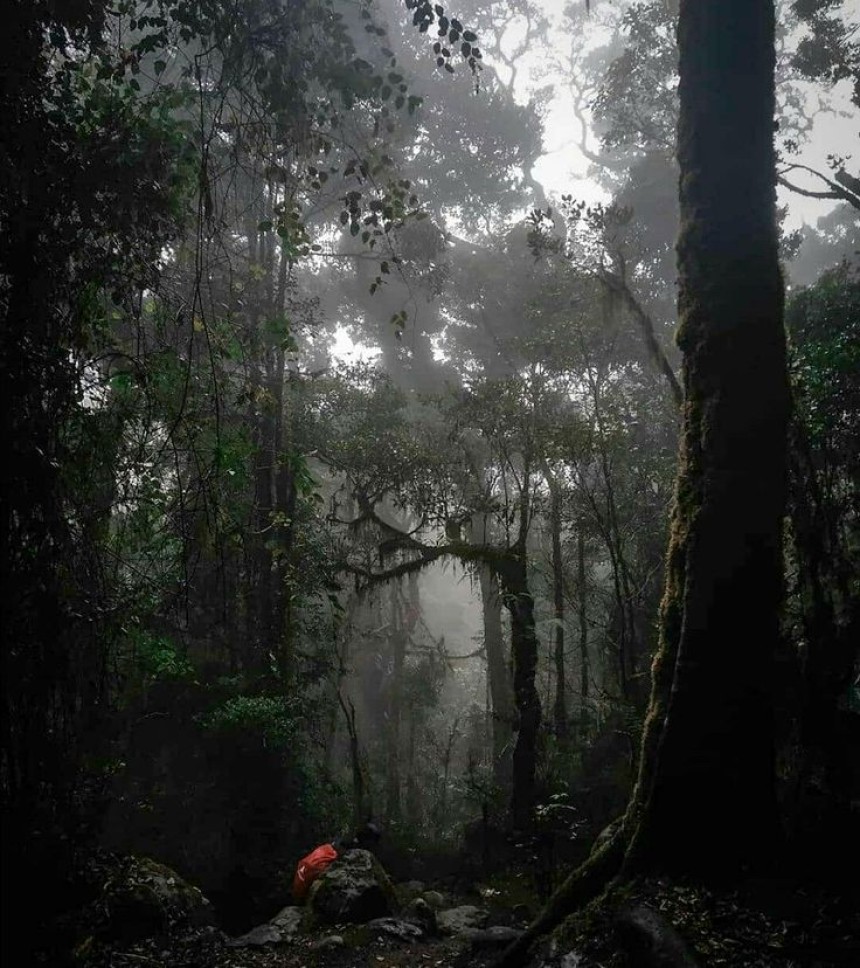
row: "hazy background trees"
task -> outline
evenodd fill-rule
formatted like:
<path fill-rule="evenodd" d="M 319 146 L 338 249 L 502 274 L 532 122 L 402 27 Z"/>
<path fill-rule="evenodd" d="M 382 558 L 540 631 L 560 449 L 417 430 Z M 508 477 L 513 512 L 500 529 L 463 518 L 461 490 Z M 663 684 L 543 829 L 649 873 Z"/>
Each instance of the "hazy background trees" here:
<path fill-rule="evenodd" d="M 624 808 L 635 771 L 656 635 L 683 392 L 676 346 L 677 68 L 674 3 L 573 4 L 561 12 L 539 4 L 466 2 L 457 11 L 385 2 L 94 3 L 16 5 L 2 82 L 2 416 L 10 451 L 3 467 L 3 807 L 19 865 L 36 852 L 59 870 L 83 841 L 156 854 L 230 904 L 238 924 L 277 901 L 296 855 L 370 812 L 384 820 L 393 868 L 460 848 L 464 829 L 554 833 L 571 860 Z M 815 838 L 845 830 L 857 781 L 848 752 L 857 730 L 857 189 L 849 157 L 813 169 L 803 153 L 815 119 L 846 96 L 855 109 L 857 48 L 847 4 L 778 4 L 776 94 L 779 135 L 776 177 L 794 186 L 781 239 L 793 401 L 785 562 L 788 600 L 775 676 L 777 792 L 799 851 L 813 864 Z M 569 113 L 567 150 L 586 160 L 581 182 L 558 192 L 538 177 L 556 140 L 559 91 Z M 821 220 L 793 231 L 792 198 L 820 206 Z"/>

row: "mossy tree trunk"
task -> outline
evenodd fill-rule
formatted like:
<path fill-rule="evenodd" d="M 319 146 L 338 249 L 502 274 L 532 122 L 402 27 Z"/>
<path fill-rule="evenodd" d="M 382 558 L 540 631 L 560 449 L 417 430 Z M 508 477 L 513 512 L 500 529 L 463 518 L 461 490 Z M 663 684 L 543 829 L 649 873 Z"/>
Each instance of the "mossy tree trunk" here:
<path fill-rule="evenodd" d="M 777 834 L 771 693 L 782 590 L 782 529 L 785 499 L 787 421 L 789 408 L 775 206 L 774 105 L 774 10 L 770 0 L 685 0 L 679 9 L 680 111 L 678 138 L 681 226 L 678 242 L 680 345 L 684 354 L 684 406 L 680 457 L 661 617 L 661 632 L 639 778 L 632 803 L 635 831 L 628 861 L 692 873 L 735 870 L 767 860 Z"/>
<path fill-rule="evenodd" d="M 507 661 L 502 625 L 501 604 L 498 576 L 488 564 L 480 562 L 477 566 L 481 594 L 484 640 L 486 653 L 488 682 L 492 709 L 492 749 L 494 778 L 501 790 L 509 791 L 511 783 L 511 754 L 513 733 L 514 707 L 513 689 Z"/>
<path fill-rule="evenodd" d="M 777 835 L 771 687 L 782 593 L 782 544 L 789 404 L 775 210 L 774 101 L 774 0 L 682 0 L 679 13 L 680 107 L 678 139 L 681 227 L 678 243 L 680 343 L 684 356 L 684 400 L 681 448 L 660 623 L 661 633 L 640 759 L 640 771 L 623 824 L 556 892 L 539 917 L 496 963 L 498 968 L 523 964 L 534 941 L 599 893 L 618 872 L 658 871 L 695 876 L 732 873 L 770 861 Z"/>
<path fill-rule="evenodd" d="M 500 569 L 503 597 L 511 619 L 511 648 L 514 668 L 513 683 L 517 720 L 517 737 L 513 752 L 511 810 L 513 827 L 517 830 L 531 830 L 534 819 L 539 732 L 541 723 L 541 706 L 535 683 L 537 665 L 538 645 L 534 615 L 534 601 L 528 585 L 525 551 L 512 554 Z"/>

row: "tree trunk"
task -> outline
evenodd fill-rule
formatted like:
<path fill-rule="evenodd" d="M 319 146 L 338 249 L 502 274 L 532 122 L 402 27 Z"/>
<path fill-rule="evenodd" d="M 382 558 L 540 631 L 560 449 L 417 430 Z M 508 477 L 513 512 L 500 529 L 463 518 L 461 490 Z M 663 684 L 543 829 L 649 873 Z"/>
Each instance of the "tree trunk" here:
<path fill-rule="evenodd" d="M 527 563 L 524 553 L 511 556 L 504 564 L 501 571 L 505 604 L 511 615 L 511 644 L 514 667 L 514 695 L 518 720 L 517 738 L 513 754 L 513 765 L 511 810 L 514 829 L 529 830 L 533 824 L 538 735 L 541 721 L 541 706 L 535 683 L 537 660 L 537 638 L 534 621 L 534 602 L 527 583 Z"/>
<path fill-rule="evenodd" d="M 501 617 L 501 601 L 497 576 L 488 565 L 480 564 L 477 569 L 480 583 L 488 680 L 492 709 L 492 727 L 493 765 L 495 781 L 504 790 L 508 790 L 511 782 L 511 755 L 514 713 L 513 691 L 506 659 Z"/>
<path fill-rule="evenodd" d="M 688 875 L 729 875 L 771 861 L 777 835 L 771 682 L 782 595 L 782 529 L 785 498 L 786 432 L 789 409 L 775 212 L 774 99 L 774 12 L 772 0 L 681 0 L 679 30 L 681 104 L 678 136 L 681 218 L 678 246 L 680 343 L 684 356 L 684 406 L 680 456 L 660 623 L 660 644 L 653 666 L 652 693 L 643 736 L 639 774 L 623 824 L 558 890 L 539 917 L 496 963 L 507 968 L 523 963 L 534 941 L 554 928 L 572 911 L 595 896 L 619 870 L 626 846 L 626 870 L 667 871 Z"/>
<path fill-rule="evenodd" d="M 555 626 L 554 658 L 556 685 L 556 691 L 553 712 L 555 735 L 561 743 L 568 737 L 568 719 L 565 684 L 565 645 L 564 628 L 565 614 L 564 591 L 564 564 L 562 550 L 562 492 L 556 480 L 547 473 L 547 483 L 550 489 L 551 503 L 550 519 L 552 548 L 553 599 Z"/>
<path fill-rule="evenodd" d="M 579 628 L 580 677 L 580 738 L 583 743 L 588 737 L 590 721 L 589 708 L 590 676 L 588 622 L 586 580 L 585 542 L 583 521 L 580 520 L 577 542 L 577 597 Z"/>
<path fill-rule="evenodd" d="M 400 760 L 402 704 L 401 700 L 403 672 L 405 659 L 406 635 L 403 624 L 399 582 L 395 581 L 391 585 L 391 630 L 390 637 L 392 653 L 392 671 L 389 686 L 389 696 L 387 726 L 388 738 L 386 792 L 386 814 L 389 822 L 399 822 L 402 814 L 401 793 Z"/>
<path fill-rule="evenodd" d="M 406 820 L 413 830 L 418 830 L 423 820 L 422 813 L 422 796 L 416 769 L 416 735 L 417 729 L 415 704 L 410 704 L 409 709 L 409 719 L 407 769 L 405 805 Z"/>
<path fill-rule="evenodd" d="M 338 699 L 345 719 L 349 740 L 353 787 L 353 821 L 356 828 L 366 821 L 372 812 L 369 806 L 367 786 L 362 760 L 356 722 L 356 713 L 354 705 L 351 699 L 344 700 L 342 694 L 338 690 Z"/>
<path fill-rule="evenodd" d="M 642 812 L 628 859 L 638 864 L 693 873 L 733 871 L 768 860 L 777 835 L 771 686 L 782 590 L 782 526 L 785 492 L 788 399 L 774 197 L 774 5 L 764 0 L 687 0 L 681 4 L 679 28 L 681 109 L 679 127 L 681 227 L 678 244 L 680 344 L 684 353 L 685 400 L 680 458 L 661 618 L 661 637 L 633 807 Z"/>

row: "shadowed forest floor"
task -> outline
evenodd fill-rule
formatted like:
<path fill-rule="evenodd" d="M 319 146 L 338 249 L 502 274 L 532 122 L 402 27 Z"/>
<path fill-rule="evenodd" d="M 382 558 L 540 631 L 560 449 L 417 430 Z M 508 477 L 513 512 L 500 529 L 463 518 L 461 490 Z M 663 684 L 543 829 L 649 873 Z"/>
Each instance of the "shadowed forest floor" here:
<path fill-rule="evenodd" d="M 680 965 L 664 953 L 652 951 L 641 940 L 625 940 L 618 928 L 617 913 L 644 904 L 682 937 L 693 960 L 682 965 L 752 968 L 837 968 L 860 965 L 860 908 L 856 892 L 837 892 L 785 882 L 760 880 L 719 892 L 666 881 L 651 880 L 634 885 L 568 920 L 558 933 L 538 945 L 529 964 L 543 968 L 641 968 Z M 280 968 L 383 968 L 397 965 L 412 968 L 482 968 L 492 965 L 505 946 L 468 936 L 434 936 L 407 942 L 384 936 L 372 936 L 360 926 L 330 925 L 282 945 L 240 948 L 230 947 L 230 939 L 217 928 L 187 930 L 126 945 L 92 945 L 77 962 L 99 968 L 152 965 L 168 968 L 252 968 L 271 965 Z M 524 910 L 500 891 L 487 905 L 487 891 L 447 896 L 451 904 L 484 905 L 489 923 L 524 929 L 528 920 Z"/>

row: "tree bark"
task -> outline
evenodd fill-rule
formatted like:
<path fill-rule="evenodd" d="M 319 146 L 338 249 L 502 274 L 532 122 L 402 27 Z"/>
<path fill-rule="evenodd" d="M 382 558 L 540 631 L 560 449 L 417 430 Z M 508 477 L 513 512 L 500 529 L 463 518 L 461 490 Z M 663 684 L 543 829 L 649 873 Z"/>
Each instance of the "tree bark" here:
<path fill-rule="evenodd" d="M 769 861 L 777 837 L 771 686 L 782 591 L 782 525 L 785 497 L 788 396 L 775 211 L 774 100 L 774 10 L 767 0 L 687 0 L 681 4 L 679 26 L 681 108 L 678 135 L 681 217 L 678 245 L 680 344 L 683 351 L 685 399 L 680 457 L 661 617 L 661 638 L 637 784 L 632 805 L 640 818 L 627 860 L 635 864 L 703 874 L 731 871 Z"/>
<path fill-rule="evenodd" d="M 541 706 L 535 683 L 537 660 L 537 638 L 534 621 L 534 602 L 527 583 L 527 562 L 524 554 L 515 554 L 505 562 L 501 572 L 504 600 L 511 617 L 511 645 L 514 668 L 513 684 L 518 723 L 517 738 L 513 754 L 513 776 L 511 806 L 512 818 L 514 829 L 529 830 L 533 823 L 538 736 L 541 722 Z"/>
<path fill-rule="evenodd" d="M 590 679 L 589 644 L 587 602 L 584 522 L 580 520 L 577 542 L 577 597 L 579 628 L 580 677 L 580 739 L 584 742 L 588 736 L 590 721 L 589 709 Z"/>
<path fill-rule="evenodd" d="M 399 582 L 395 581 L 391 585 L 391 633 L 390 633 L 392 668 L 389 691 L 387 726 L 388 742 L 387 759 L 386 796 L 386 814 L 389 822 L 399 822 L 402 814 L 400 762 L 402 704 L 401 700 L 402 684 L 406 645 L 406 634 L 403 626 L 402 607 Z"/>
<path fill-rule="evenodd" d="M 551 497 L 550 518 L 552 549 L 553 603 L 555 624 L 554 637 L 554 657 L 556 688 L 553 716 L 556 737 L 561 742 L 567 739 L 569 730 L 566 693 L 565 646 L 564 626 L 565 618 L 564 587 L 564 563 L 562 549 L 562 494 L 558 483 L 547 467 L 546 478 Z"/>
<path fill-rule="evenodd" d="M 681 225 L 678 243 L 680 332 L 685 394 L 680 457 L 660 621 L 660 644 L 652 669 L 652 691 L 643 737 L 638 779 L 620 830 L 565 881 L 533 924 L 498 960 L 497 968 L 523 964 L 534 941 L 557 926 L 574 909 L 596 896 L 617 873 L 626 847 L 625 871 L 663 871 L 699 876 L 734 874 L 771 861 L 777 838 L 771 683 L 782 596 L 782 529 L 785 499 L 786 443 L 789 405 L 775 211 L 774 98 L 774 0 L 681 0 L 679 30 L 681 104 L 678 137 Z"/>
<path fill-rule="evenodd" d="M 506 659 L 501 617 L 501 601 L 498 578 L 489 565 L 481 563 L 477 566 L 481 595 L 483 618 L 484 642 L 486 653 L 487 671 L 492 711 L 492 748 L 494 779 L 502 790 L 509 790 L 511 781 L 511 755 L 514 713 L 513 689 Z"/>

